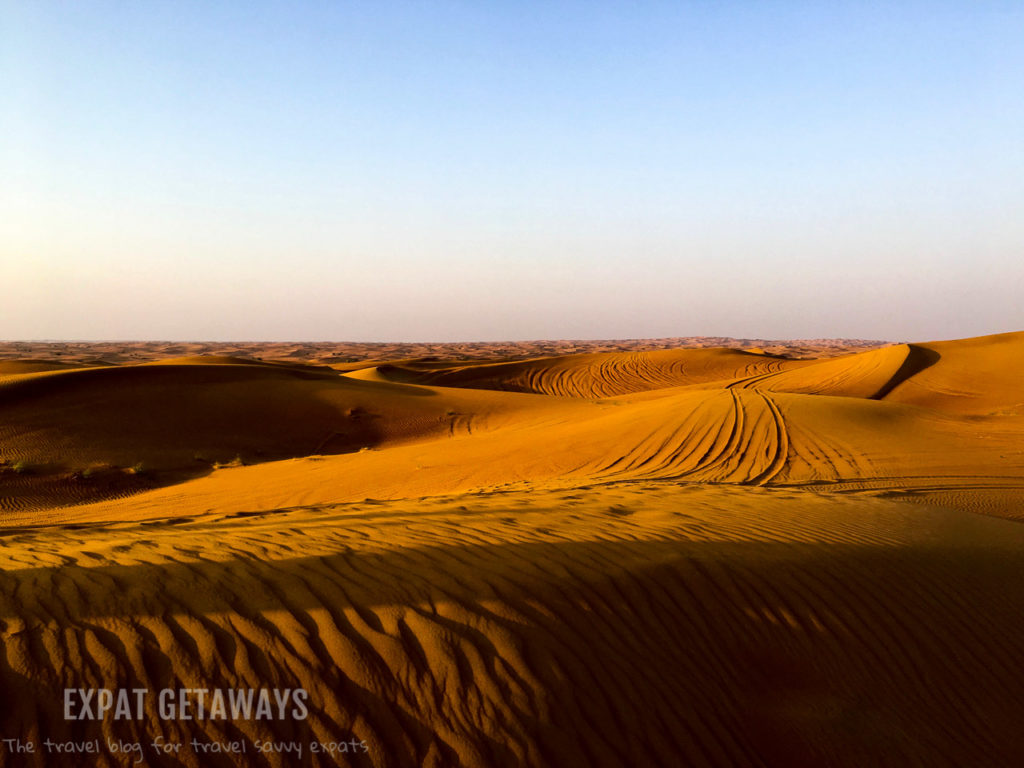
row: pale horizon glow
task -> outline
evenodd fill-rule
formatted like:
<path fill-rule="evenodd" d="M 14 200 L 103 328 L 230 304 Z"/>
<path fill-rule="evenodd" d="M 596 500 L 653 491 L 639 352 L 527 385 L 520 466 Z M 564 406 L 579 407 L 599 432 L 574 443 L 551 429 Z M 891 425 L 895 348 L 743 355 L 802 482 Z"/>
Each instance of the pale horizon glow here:
<path fill-rule="evenodd" d="M 4 3 L 0 25 L 0 179 L 0 339 L 271 341 L 480 341 L 720 336 L 769 339 L 844 338 L 927 341 L 1024 329 L 1024 6 L 1014 3 L 398 3 Z"/>

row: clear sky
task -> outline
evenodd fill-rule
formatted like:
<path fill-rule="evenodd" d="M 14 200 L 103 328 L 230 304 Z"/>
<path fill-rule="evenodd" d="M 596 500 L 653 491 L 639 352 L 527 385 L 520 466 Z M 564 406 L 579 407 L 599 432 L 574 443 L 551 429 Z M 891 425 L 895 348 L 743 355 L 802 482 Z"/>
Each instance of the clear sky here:
<path fill-rule="evenodd" d="M 2 2 L 0 10 L 0 339 L 481 340 L 722 335 L 771 338 L 846 337 L 927 340 L 1024 329 L 1024 9 L 1020 2 L 408 2 Z"/>

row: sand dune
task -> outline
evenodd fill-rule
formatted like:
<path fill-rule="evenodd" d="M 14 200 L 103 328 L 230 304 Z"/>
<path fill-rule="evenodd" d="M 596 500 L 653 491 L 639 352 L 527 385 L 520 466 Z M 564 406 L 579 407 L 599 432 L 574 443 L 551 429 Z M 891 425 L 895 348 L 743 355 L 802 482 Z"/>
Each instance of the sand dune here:
<path fill-rule="evenodd" d="M 897 345 L 820 359 L 797 359 L 735 349 L 625 350 L 505 360 L 251 360 L 236 354 L 202 355 L 182 344 L 177 357 L 116 365 L 0 361 L 1 630 L 4 732 L 40 739 L 122 739 L 364 741 L 367 752 L 306 756 L 301 765 L 448 766 L 1011 766 L 1024 761 L 1020 732 L 1024 529 L 1024 333 L 955 341 Z M 309 720 L 251 721 L 140 720 L 65 721 L 58 692 L 67 686 L 173 688 L 303 687 L 311 693 Z M 174 763 L 149 753 L 152 765 L 296 765 L 287 755 L 203 755 L 188 747 Z M 108 755 L 84 764 L 130 765 L 130 758 Z"/>
<path fill-rule="evenodd" d="M 294 457 L 358 451 L 414 440 L 485 429 L 488 422 L 501 414 L 524 409 L 546 411 L 552 405 L 510 397 L 497 401 L 473 392 L 454 392 L 443 399 L 430 390 L 385 382 L 369 383 L 341 376 L 333 370 L 216 358 L 165 361 L 140 365 L 47 371 L 10 377 L 0 385 L 0 436 L 10 489 L 0 500 L 0 510 L 25 509 L 83 500 L 103 489 L 113 495 L 209 474 L 217 465 L 262 462 Z M 34 504 L 17 487 L 40 497 Z M 18 464 L 24 470 L 13 474 L 10 469 Z"/>
<path fill-rule="evenodd" d="M 821 358 L 884 346 L 891 342 L 877 340 L 845 339 L 770 340 L 721 337 L 673 337 L 652 339 L 588 340 L 552 340 L 444 343 L 412 342 L 375 343 L 355 342 L 143 342 L 121 341 L 90 342 L 0 341 L 0 361 L 34 358 L 71 363 L 89 363 L 128 364 L 172 358 L 203 356 L 226 356 L 250 359 L 255 357 L 285 363 L 340 365 L 355 362 L 382 362 L 431 358 L 435 360 L 484 361 L 518 360 L 576 354 L 705 348 L 757 349 L 763 352 L 798 358 Z"/>
<path fill-rule="evenodd" d="M 706 382 L 752 377 L 782 370 L 787 366 L 800 366 L 799 362 L 783 358 L 731 349 L 684 349 L 644 352 L 576 355 L 511 362 L 443 366 L 435 363 L 380 366 L 372 370 L 379 379 L 426 385 L 502 390 L 572 397 L 599 398 Z M 369 377 L 370 371 L 361 371 L 350 375 Z"/>
<path fill-rule="evenodd" d="M 930 363 L 913 376 L 906 379 L 888 396 L 890 400 L 915 404 L 953 413 L 987 415 L 1024 415 L 1024 390 L 1021 373 L 1024 368 L 1024 333 L 1008 333 L 950 342 L 936 342 L 918 345 L 928 356 Z"/>
<path fill-rule="evenodd" d="M 308 723 L 170 723 L 160 730 L 166 738 L 345 739 L 351 734 L 368 743 L 372 759 L 341 764 L 425 765 L 1012 765 L 1024 755 L 1015 717 L 1022 703 L 1020 619 L 1022 530 L 1014 523 L 877 499 L 830 498 L 789 490 L 631 484 L 605 486 L 600 494 L 539 491 L 280 511 L 241 518 L 228 515 L 167 526 L 110 525 L 78 530 L 21 531 L 9 536 L 0 599 L 6 650 L 5 687 L 20 703 L 3 714 L 6 729 L 63 739 L 95 733 L 148 739 L 153 721 L 68 726 L 50 694 L 69 678 L 83 686 L 188 687 L 304 686 L 317 704 Z"/>

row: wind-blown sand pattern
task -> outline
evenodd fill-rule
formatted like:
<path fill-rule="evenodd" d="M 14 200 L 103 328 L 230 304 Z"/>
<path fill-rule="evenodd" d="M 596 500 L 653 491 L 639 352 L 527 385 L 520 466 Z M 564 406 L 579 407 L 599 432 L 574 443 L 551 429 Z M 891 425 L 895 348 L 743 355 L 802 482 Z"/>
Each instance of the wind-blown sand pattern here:
<path fill-rule="evenodd" d="M 65 363 L 34 353 L 0 362 L 0 479 L 3 732 L 43 738 L 364 740 L 367 753 L 305 756 L 302 765 L 454 766 L 1013 766 L 1024 762 L 1024 332 L 950 342 L 893 345 L 819 358 L 729 348 L 574 350 L 563 355 L 379 357 L 262 361 L 225 354 L 114 362 L 80 349 Z M 66 721 L 59 694 L 65 688 L 307 688 L 310 718 L 267 721 L 126 720 Z M 177 759 L 145 755 L 152 765 L 295 765 L 287 755 L 199 756 L 185 747 Z M 132 758 L 104 755 L 81 765 L 130 765 Z"/>

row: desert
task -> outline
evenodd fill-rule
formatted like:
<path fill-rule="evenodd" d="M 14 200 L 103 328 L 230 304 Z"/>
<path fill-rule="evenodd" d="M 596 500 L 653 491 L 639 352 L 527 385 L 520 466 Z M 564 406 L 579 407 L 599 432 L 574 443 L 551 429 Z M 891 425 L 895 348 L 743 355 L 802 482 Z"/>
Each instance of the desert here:
<path fill-rule="evenodd" d="M 94 755 L 4 753 L 4 764 L 159 765 L 606 766 L 1004 766 L 1024 761 L 1021 733 L 1024 581 L 1024 332 L 920 343 L 676 339 L 384 348 L 354 345 L 4 344 L 0 352 L 0 606 L 4 731 L 39 744 L 98 745 Z M 157 695 L 131 699 L 139 717 L 67 719 L 63 691 L 229 691 L 266 688 L 308 691 L 307 718 L 161 718 Z"/>
<path fill-rule="evenodd" d="M 953 0 L 945 3 L 683 2 L 66 2 L 7 2 L 0 13 L 0 594 L 0 768 L 1019 768 L 1024 765 L 1024 49 L 1024 3 Z"/>

